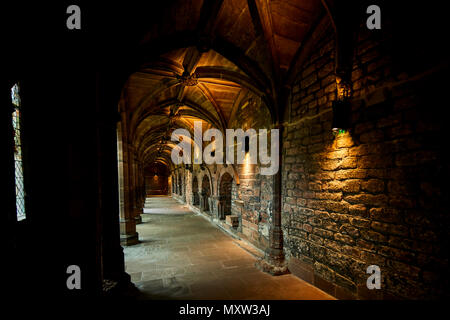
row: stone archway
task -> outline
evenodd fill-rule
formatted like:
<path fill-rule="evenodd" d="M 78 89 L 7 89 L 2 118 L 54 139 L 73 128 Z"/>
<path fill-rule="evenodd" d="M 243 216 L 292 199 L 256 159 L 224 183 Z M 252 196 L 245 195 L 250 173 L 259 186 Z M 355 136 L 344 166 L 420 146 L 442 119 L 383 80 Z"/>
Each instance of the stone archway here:
<path fill-rule="evenodd" d="M 194 176 L 193 179 L 192 189 L 193 199 L 192 197 L 193 205 L 195 206 L 199 206 L 200 204 L 199 194 L 198 181 L 197 176 Z"/>
<path fill-rule="evenodd" d="M 209 214 L 211 214 L 210 205 L 209 201 L 211 196 L 211 187 L 210 180 L 207 174 L 206 173 L 203 177 L 202 182 L 202 189 L 200 203 L 200 209 L 205 212 Z"/>
<path fill-rule="evenodd" d="M 172 189 L 172 193 L 176 193 L 175 177 L 177 176 L 173 175 L 172 175 L 171 179 Z"/>
<path fill-rule="evenodd" d="M 221 219 L 225 219 L 226 215 L 231 215 L 231 199 L 232 185 L 233 179 L 231 175 L 227 172 L 225 172 L 222 176 L 220 180 L 219 189 L 219 218 Z"/>
<path fill-rule="evenodd" d="M 183 186 L 182 185 L 182 181 L 181 174 L 179 174 L 178 177 L 178 185 L 177 190 L 178 188 L 177 192 L 178 190 L 177 194 L 181 196 L 183 192 L 182 191 Z"/>

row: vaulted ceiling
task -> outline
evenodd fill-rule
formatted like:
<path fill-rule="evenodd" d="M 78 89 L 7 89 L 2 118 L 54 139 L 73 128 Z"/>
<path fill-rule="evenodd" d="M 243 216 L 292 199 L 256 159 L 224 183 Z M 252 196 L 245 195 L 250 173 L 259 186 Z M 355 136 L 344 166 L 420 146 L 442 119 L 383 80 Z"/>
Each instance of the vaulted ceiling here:
<path fill-rule="evenodd" d="M 235 109 L 250 99 L 259 98 L 262 108 L 268 108 L 274 120 L 277 115 L 277 92 L 305 38 L 324 11 L 320 0 L 180 0 L 167 1 L 167 5 L 150 24 L 148 29 L 140 44 L 145 57 L 137 71 L 130 76 L 124 88 L 119 106 L 122 113 L 122 122 L 126 122 L 128 141 L 134 145 L 140 158 L 147 162 L 161 162 L 170 164 L 170 153 L 175 143 L 170 141 L 171 131 L 177 128 L 184 128 L 193 133 L 193 121 L 202 121 L 204 130 L 211 127 L 226 129 L 234 118 L 239 116 Z"/>

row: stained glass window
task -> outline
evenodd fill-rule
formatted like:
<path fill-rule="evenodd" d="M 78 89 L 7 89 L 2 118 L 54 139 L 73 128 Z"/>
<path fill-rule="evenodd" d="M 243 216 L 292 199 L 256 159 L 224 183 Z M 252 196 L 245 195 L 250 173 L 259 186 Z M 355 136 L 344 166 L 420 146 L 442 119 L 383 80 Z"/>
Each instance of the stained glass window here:
<path fill-rule="evenodd" d="M 14 151 L 15 173 L 16 204 L 17 221 L 20 221 L 26 218 L 25 205 L 25 195 L 23 177 L 23 164 L 22 160 L 21 137 L 21 133 L 20 108 L 21 104 L 19 92 L 19 87 L 16 83 L 11 89 L 11 97 L 14 110 L 12 114 L 12 119 L 14 134 Z"/>

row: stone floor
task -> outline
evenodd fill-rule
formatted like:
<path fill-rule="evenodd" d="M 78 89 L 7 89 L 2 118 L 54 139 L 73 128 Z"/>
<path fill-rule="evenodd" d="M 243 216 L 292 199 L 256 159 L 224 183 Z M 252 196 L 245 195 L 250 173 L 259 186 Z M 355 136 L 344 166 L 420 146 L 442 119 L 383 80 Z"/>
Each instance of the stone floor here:
<path fill-rule="evenodd" d="M 126 265 L 126 269 L 139 291 L 138 299 L 222 299 L 306 299 L 310 300 L 325 299 L 333 299 L 331 296 L 290 274 L 275 277 L 260 271 L 254 266 L 256 257 L 238 245 L 238 241 L 214 226 L 202 216 L 192 212 L 169 197 L 154 197 L 148 199 L 145 212 L 142 216 L 143 223 L 138 225 L 137 229 L 141 244 L 124 248 Z"/>

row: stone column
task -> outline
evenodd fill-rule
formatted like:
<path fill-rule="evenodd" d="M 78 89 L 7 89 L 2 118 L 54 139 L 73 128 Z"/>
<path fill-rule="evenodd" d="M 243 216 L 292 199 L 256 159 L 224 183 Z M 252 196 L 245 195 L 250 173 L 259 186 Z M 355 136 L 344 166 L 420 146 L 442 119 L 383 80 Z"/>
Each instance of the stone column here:
<path fill-rule="evenodd" d="M 133 191 L 133 206 L 134 218 L 136 222 L 136 224 L 140 224 L 142 221 L 141 215 L 142 211 L 143 210 L 139 208 L 139 191 L 138 176 L 137 159 L 136 154 L 134 149 L 133 147 L 132 160 L 132 176 L 131 174 L 132 179 Z"/>
<path fill-rule="evenodd" d="M 119 137 L 118 142 L 118 166 L 119 188 L 119 204 L 120 216 L 119 220 L 120 226 L 120 237 L 122 245 L 133 245 L 138 243 L 138 234 L 136 231 L 136 224 L 132 207 L 131 185 L 129 169 L 130 169 L 129 160 L 129 151 L 126 134 L 126 127 L 123 122 L 119 126 L 119 131 L 122 137 Z"/>
<path fill-rule="evenodd" d="M 185 203 L 187 202 L 186 193 L 186 170 L 184 169 L 183 168 L 184 172 L 182 180 L 181 193 L 181 199 L 183 203 Z"/>
<path fill-rule="evenodd" d="M 205 208 L 205 202 L 206 192 L 205 194 L 202 190 L 201 192 L 199 192 L 200 207 L 200 211 L 204 212 Z"/>
<path fill-rule="evenodd" d="M 145 204 L 144 186 L 142 164 L 140 160 L 138 160 L 137 165 L 138 170 L 137 171 L 138 192 L 138 201 L 139 215 L 143 214 L 144 202 Z"/>
<path fill-rule="evenodd" d="M 105 101 L 100 100 L 103 117 L 99 117 L 99 139 L 97 144 L 99 152 L 99 175 L 100 186 L 99 194 L 101 218 L 99 222 L 99 240 L 101 248 L 99 260 L 102 270 L 101 279 L 116 282 L 115 289 L 124 288 L 131 284 L 130 277 L 125 271 L 125 263 L 122 245 L 130 245 L 138 243 L 138 236 L 132 214 L 128 206 L 128 195 L 129 191 L 128 184 L 128 167 L 127 132 L 125 113 L 122 113 L 121 122 L 117 122 L 118 118 L 114 106 L 118 104 L 113 99 Z"/>
<path fill-rule="evenodd" d="M 201 207 L 202 195 L 201 191 L 198 191 L 197 194 L 197 200 L 196 198 L 197 202 L 196 203 L 198 204 L 196 204 L 200 209 Z"/>
<path fill-rule="evenodd" d="M 211 201 L 215 203 L 213 213 L 214 211 L 214 215 L 220 220 L 221 219 L 225 219 L 224 212 L 224 202 L 222 198 L 223 197 L 218 196 L 214 196 Z"/>
<path fill-rule="evenodd" d="M 281 168 L 282 160 L 282 138 L 283 136 L 282 131 L 283 127 L 279 124 L 276 128 L 280 129 L 279 142 L 280 149 L 279 160 L 279 169 L 277 173 L 272 176 L 273 192 L 273 199 L 272 222 L 269 231 L 269 246 L 266 250 L 264 259 L 259 260 L 256 262 L 256 266 L 263 271 L 275 275 L 281 275 L 289 272 L 286 263 L 283 250 L 283 235 L 281 225 L 281 193 L 282 189 L 281 185 L 282 181 L 282 172 Z"/>
<path fill-rule="evenodd" d="M 239 225 L 237 229 L 240 232 L 242 232 L 242 213 L 244 205 L 244 201 L 240 200 L 234 200 L 235 207 L 235 211 L 236 210 L 239 222 Z"/>

